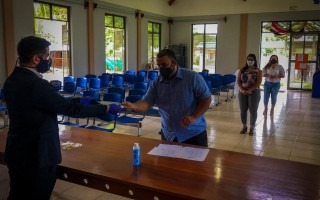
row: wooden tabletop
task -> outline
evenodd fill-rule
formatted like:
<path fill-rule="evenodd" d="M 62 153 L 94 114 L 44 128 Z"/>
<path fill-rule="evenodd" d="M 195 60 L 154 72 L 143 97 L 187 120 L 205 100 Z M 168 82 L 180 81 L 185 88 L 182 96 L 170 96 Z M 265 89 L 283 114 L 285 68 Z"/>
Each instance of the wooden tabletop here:
<path fill-rule="evenodd" d="M 229 151 L 210 149 L 206 160 L 202 162 L 173 158 L 148 155 L 149 151 L 162 142 L 158 140 L 112 133 L 108 133 L 86 129 L 60 126 L 60 140 L 64 142 L 69 141 L 83 144 L 82 146 L 68 151 L 62 151 L 63 160 L 58 169 L 58 177 L 61 179 L 105 191 L 136 199 L 245 199 L 320 199 L 320 166 L 257 156 Z M 137 141 L 140 145 L 141 153 L 141 167 L 132 167 L 132 147 Z M 7 132 L 3 131 L 0 134 L 0 162 L 3 157 Z"/>

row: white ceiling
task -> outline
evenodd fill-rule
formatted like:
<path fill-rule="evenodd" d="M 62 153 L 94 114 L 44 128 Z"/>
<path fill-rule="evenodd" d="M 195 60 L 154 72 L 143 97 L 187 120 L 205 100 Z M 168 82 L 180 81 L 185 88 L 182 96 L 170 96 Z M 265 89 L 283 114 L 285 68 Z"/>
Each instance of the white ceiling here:
<path fill-rule="evenodd" d="M 161 15 L 173 17 L 186 16 L 218 15 L 230 14 L 249 13 L 281 12 L 289 12 L 300 11 L 319 10 L 319 19 L 320 17 L 320 5 L 314 4 L 313 0 L 176 0 L 171 6 L 167 5 L 169 0 L 99 0 L 106 2 L 140 10 Z"/>

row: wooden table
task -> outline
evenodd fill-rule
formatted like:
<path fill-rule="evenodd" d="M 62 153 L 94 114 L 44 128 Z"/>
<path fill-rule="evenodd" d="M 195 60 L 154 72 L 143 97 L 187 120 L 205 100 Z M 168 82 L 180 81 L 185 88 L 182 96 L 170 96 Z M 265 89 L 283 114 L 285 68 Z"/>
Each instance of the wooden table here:
<path fill-rule="evenodd" d="M 70 141 L 83 144 L 83 146 L 69 151 L 62 151 L 63 161 L 58 168 L 58 178 L 67 181 L 104 191 L 136 199 L 148 200 L 155 199 L 165 200 L 194 199 L 219 199 L 223 200 L 232 199 L 311 199 L 320 199 L 320 166 L 263 157 L 221 150 L 211 149 L 205 161 L 201 162 L 173 158 L 153 156 L 146 153 L 162 142 L 158 140 L 111 133 L 107 133 L 85 129 L 60 126 L 60 135 L 61 141 Z M 132 147 L 135 142 L 140 143 L 141 153 L 141 167 L 132 167 Z M 4 152 L 6 134 L 4 130 L 0 134 L 0 152 Z M 3 153 L 0 153 L 0 161 L 3 161 Z"/>

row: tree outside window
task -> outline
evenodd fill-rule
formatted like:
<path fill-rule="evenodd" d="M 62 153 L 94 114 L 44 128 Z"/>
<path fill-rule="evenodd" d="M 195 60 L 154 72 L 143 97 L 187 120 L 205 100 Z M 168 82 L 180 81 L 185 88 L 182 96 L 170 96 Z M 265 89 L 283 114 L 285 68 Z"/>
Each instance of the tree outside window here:
<path fill-rule="evenodd" d="M 105 54 L 106 56 L 105 60 L 106 72 L 118 73 L 122 73 L 124 71 L 125 61 L 125 18 L 120 16 L 112 15 L 108 14 L 106 15 L 105 16 Z"/>
<path fill-rule="evenodd" d="M 153 69 L 155 68 L 156 62 L 156 55 L 159 53 L 161 41 L 161 24 L 153 22 L 148 22 L 148 62 Z"/>

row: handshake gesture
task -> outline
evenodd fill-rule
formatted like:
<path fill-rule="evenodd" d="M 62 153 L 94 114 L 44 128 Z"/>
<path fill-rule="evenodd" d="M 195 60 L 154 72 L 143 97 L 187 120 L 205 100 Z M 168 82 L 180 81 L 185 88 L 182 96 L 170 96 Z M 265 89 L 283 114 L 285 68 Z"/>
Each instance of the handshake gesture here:
<path fill-rule="evenodd" d="M 123 109 L 120 105 L 116 104 L 109 104 L 107 108 L 107 112 L 111 114 L 116 114 L 122 111 Z M 87 106 L 88 105 L 92 105 L 97 103 L 97 101 L 91 97 L 87 96 L 83 97 L 81 97 L 80 100 L 80 104 Z"/>

